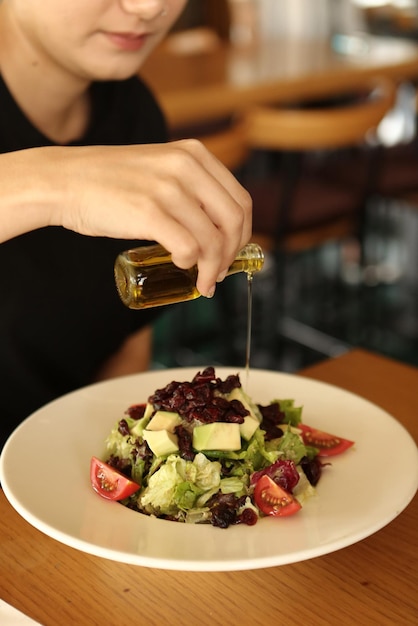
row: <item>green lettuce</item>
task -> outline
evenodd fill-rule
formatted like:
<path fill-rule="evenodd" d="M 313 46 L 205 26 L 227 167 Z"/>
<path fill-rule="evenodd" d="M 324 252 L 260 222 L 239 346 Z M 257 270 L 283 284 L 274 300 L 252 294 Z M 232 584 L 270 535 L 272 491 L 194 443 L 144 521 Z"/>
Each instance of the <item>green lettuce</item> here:
<path fill-rule="evenodd" d="M 119 456 L 119 458 L 130 459 L 131 457 L 135 442 L 135 437 L 128 435 L 122 435 L 118 429 L 119 423 L 117 423 L 112 430 L 106 440 L 106 448 L 109 455 Z"/>
<path fill-rule="evenodd" d="M 170 455 L 165 462 L 149 479 L 148 484 L 139 497 L 139 505 L 148 512 L 166 515 L 175 515 L 179 510 L 187 510 L 193 508 L 199 496 L 205 493 L 216 493 L 219 489 L 221 478 L 221 466 L 219 462 L 209 460 L 200 452 L 193 461 L 187 461 L 176 455 Z"/>
<path fill-rule="evenodd" d="M 271 402 L 271 405 L 275 403 L 279 404 L 280 409 L 285 415 L 283 422 L 295 427 L 297 427 L 301 423 L 302 419 L 302 413 L 303 407 L 299 406 L 298 407 L 294 406 L 294 399 L 276 399 Z"/>
<path fill-rule="evenodd" d="M 300 463 L 301 459 L 307 455 L 307 449 L 300 436 L 292 431 L 289 427 L 280 439 L 275 439 L 266 443 L 266 448 L 272 447 L 278 454 L 280 458 L 287 460 L 292 460 L 296 465 Z"/>

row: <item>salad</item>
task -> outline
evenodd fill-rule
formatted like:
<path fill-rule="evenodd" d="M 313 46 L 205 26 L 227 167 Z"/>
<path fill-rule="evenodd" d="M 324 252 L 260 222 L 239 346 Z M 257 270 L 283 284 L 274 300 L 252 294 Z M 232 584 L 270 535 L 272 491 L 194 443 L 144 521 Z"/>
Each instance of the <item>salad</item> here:
<path fill-rule="evenodd" d="M 274 399 L 266 407 L 253 402 L 243 389 L 238 375 L 230 375 L 224 381 L 217 377 L 213 367 L 208 367 L 188 382 L 173 381 L 151 395 L 146 403 L 130 406 L 107 437 L 105 461 L 92 456 L 90 471 L 92 487 L 102 497 L 119 501 L 124 505 L 141 513 L 179 522 L 194 523 L 207 523 L 223 528 L 240 523 L 254 525 L 263 516 L 283 517 L 297 513 L 307 498 L 314 494 L 324 466 L 324 458 L 345 452 L 354 442 L 315 429 L 302 423 L 302 407 L 297 407 L 292 399 Z"/>

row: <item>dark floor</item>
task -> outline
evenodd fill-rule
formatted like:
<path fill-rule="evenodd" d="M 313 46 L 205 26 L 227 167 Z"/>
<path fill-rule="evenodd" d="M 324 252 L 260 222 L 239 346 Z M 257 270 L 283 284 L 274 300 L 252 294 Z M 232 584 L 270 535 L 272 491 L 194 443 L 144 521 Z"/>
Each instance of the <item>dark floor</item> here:
<path fill-rule="evenodd" d="M 418 207 L 397 201 L 376 199 L 369 205 L 364 246 L 364 261 L 361 265 L 357 241 L 330 244 L 303 254 L 295 255 L 279 263 L 282 275 L 278 281 L 275 263 L 267 257 L 265 268 L 253 281 L 251 366 L 291 372 L 357 346 L 366 348 L 414 365 L 418 366 Z M 201 298 L 196 301 L 170 307 L 157 324 L 155 329 L 154 368 L 212 364 L 213 365 L 245 366 L 247 323 L 247 282 L 244 274 L 226 278 L 211 301 Z"/>

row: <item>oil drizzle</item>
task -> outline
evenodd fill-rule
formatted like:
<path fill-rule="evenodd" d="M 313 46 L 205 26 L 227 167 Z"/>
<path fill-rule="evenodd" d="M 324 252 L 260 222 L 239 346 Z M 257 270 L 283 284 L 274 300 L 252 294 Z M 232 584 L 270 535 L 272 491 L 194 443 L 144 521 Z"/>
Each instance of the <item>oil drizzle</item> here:
<path fill-rule="evenodd" d="M 251 356 L 251 345 L 252 323 L 252 302 L 253 280 L 253 272 L 247 272 L 247 325 L 246 348 L 245 364 L 246 378 L 246 388 L 248 391 L 249 385 L 250 360 Z"/>

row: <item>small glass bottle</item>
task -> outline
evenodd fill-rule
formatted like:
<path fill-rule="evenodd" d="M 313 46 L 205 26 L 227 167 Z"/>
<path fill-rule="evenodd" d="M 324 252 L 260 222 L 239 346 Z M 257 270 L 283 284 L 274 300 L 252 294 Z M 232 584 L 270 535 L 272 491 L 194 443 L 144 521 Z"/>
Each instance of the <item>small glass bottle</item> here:
<path fill-rule="evenodd" d="M 201 295 L 196 287 L 196 283 L 198 270 L 196 266 L 189 269 L 181 269 L 172 262 L 171 254 L 158 244 L 128 250 L 118 255 L 114 267 L 116 286 L 122 302 L 131 309 L 142 309 L 164 305 L 196 299 Z M 247 273 L 249 277 L 262 269 L 264 262 L 264 256 L 259 244 L 249 243 L 241 250 L 228 270 L 227 275 L 243 272 Z"/>

